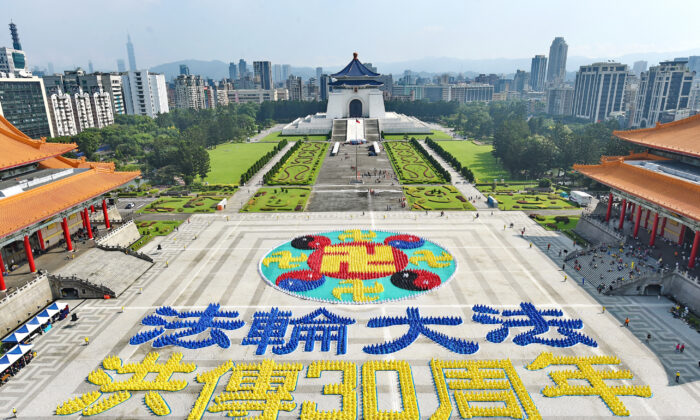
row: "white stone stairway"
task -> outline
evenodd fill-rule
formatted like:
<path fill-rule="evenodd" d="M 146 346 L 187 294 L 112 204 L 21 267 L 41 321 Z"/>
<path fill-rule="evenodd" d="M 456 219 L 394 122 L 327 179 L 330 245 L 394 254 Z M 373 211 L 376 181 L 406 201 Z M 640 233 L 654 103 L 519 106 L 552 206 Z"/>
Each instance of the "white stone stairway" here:
<path fill-rule="evenodd" d="M 347 130 L 347 120 L 343 119 L 334 119 L 332 129 L 331 141 L 338 141 L 343 142 L 346 140 Z"/>
<path fill-rule="evenodd" d="M 365 133 L 365 138 L 368 142 L 379 141 L 380 137 L 379 124 L 378 119 L 364 119 Z"/>

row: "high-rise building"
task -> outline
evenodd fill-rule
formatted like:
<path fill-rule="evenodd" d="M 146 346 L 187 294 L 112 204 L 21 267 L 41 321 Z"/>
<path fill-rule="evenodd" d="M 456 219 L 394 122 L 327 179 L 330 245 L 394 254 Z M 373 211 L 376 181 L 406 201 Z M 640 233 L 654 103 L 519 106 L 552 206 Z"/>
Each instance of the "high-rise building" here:
<path fill-rule="evenodd" d="M 237 65 L 233 62 L 230 62 L 229 65 L 229 79 L 233 81 L 234 80 L 238 79 L 238 69 Z"/>
<path fill-rule="evenodd" d="M 316 67 L 315 72 L 316 70 L 316 78 L 315 78 L 318 85 L 320 86 L 321 78 L 321 77 L 323 73 L 323 68 L 321 67 Z"/>
<path fill-rule="evenodd" d="M 244 59 L 240 59 L 238 65 L 238 75 L 242 80 L 247 73 L 248 72 L 247 67 L 247 63 Z"/>
<path fill-rule="evenodd" d="M 531 64 L 530 81 L 530 86 L 532 90 L 540 92 L 540 91 L 544 91 L 545 83 L 545 79 L 547 67 L 547 58 L 543 55 L 537 55 L 532 58 Z"/>
<path fill-rule="evenodd" d="M 688 68 L 691 72 L 695 72 L 696 73 L 696 77 L 700 77 L 700 56 L 690 56 L 688 59 Z"/>
<path fill-rule="evenodd" d="M 281 83 L 285 80 L 282 76 L 282 65 L 278 64 L 274 64 L 272 69 L 273 75 L 273 83 L 276 85 Z"/>
<path fill-rule="evenodd" d="M 292 101 L 301 101 L 303 97 L 302 98 L 303 90 L 303 85 L 302 78 L 292 75 L 290 75 L 286 81 L 286 87 L 289 93 L 289 99 Z"/>
<path fill-rule="evenodd" d="M 547 114 L 554 115 L 571 115 L 572 111 L 574 94 L 574 89 L 570 87 L 552 87 L 547 89 Z"/>
<path fill-rule="evenodd" d="M 292 74 L 291 73 L 291 65 L 287 64 L 283 64 L 282 67 L 282 81 L 286 81 Z"/>
<path fill-rule="evenodd" d="M 206 108 L 205 83 L 203 79 L 197 75 L 182 75 L 182 74 L 175 79 L 175 107 L 180 108 L 202 109 Z"/>
<path fill-rule="evenodd" d="M 328 100 L 328 97 L 330 85 L 329 85 L 331 81 L 330 76 L 325 74 L 322 74 L 320 80 L 320 93 L 319 91 L 320 99 L 321 101 L 325 101 Z"/>
<path fill-rule="evenodd" d="M 693 80 L 689 100 L 689 104 L 688 108 L 692 111 L 696 112 L 700 112 L 700 78 L 696 73 L 696 77 Z"/>
<path fill-rule="evenodd" d="M 632 71 L 636 76 L 640 76 L 643 71 L 644 73 L 647 69 L 647 65 L 648 65 L 647 61 L 642 60 L 634 62 L 632 69 Z"/>
<path fill-rule="evenodd" d="M 127 38 L 127 45 L 126 43 L 127 52 L 129 63 L 129 71 L 131 72 L 135 72 L 137 68 L 134 50 L 134 47 L 131 41 L 130 36 L 128 33 Z"/>
<path fill-rule="evenodd" d="M 673 121 L 675 118 L 674 114 L 689 107 L 691 89 L 694 73 L 687 68 L 687 61 L 665 61 L 656 66 L 650 67 L 648 71 L 641 73 L 636 99 L 635 113 L 632 123 L 632 127 L 651 127 L 663 119 Z"/>
<path fill-rule="evenodd" d="M 73 109 L 71 96 L 63 92 L 59 88 L 56 92 L 49 95 L 48 105 L 50 113 L 54 134 L 56 136 L 69 136 L 78 134 L 75 117 Z"/>
<path fill-rule="evenodd" d="M 54 74 L 54 66 L 52 62 L 48 62 L 47 67 L 48 74 Z"/>
<path fill-rule="evenodd" d="M 0 115 L 4 116 L 9 122 L 31 138 L 37 139 L 43 137 L 53 137 L 53 128 L 51 123 L 46 95 L 42 79 L 38 77 L 14 77 L 10 78 L 0 78 Z"/>
<path fill-rule="evenodd" d="M 19 38 L 18 31 L 16 26 L 12 21 L 9 25 L 11 36 L 12 41 L 13 45 L 13 49 L 18 50 L 22 50 L 21 44 Z"/>
<path fill-rule="evenodd" d="M 490 102 L 493 98 L 494 88 L 492 85 L 479 83 L 471 83 L 462 85 L 450 86 L 448 90 L 449 94 L 449 97 L 445 98 L 445 92 L 443 89 L 443 94 L 441 100 L 456 101 L 460 103 L 475 102 Z"/>
<path fill-rule="evenodd" d="M 179 67 L 179 74 L 182 75 L 190 75 L 190 71 L 188 66 L 185 64 L 180 64 Z"/>
<path fill-rule="evenodd" d="M 564 82 L 566 75 L 566 66 L 568 50 L 568 46 L 563 37 L 556 37 L 551 44 L 549 54 L 549 66 L 547 70 L 547 82 L 553 85 L 557 85 Z"/>
<path fill-rule="evenodd" d="M 77 128 L 79 132 L 83 131 L 88 128 L 91 128 L 95 126 L 93 116 L 92 103 L 91 105 L 90 95 L 80 89 L 71 95 L 72 103 L 76 118 Z"/>
<path fill-rule="evenodd" d="M 121 73 L 126 72 L 126 70 L 125 61 L 122 59 L 117 59 L 117 71 Z M 52 73 L 51 71 L 50 73 Z"/>
<path fill-rule="evenodd" d="M 164 74 L 149 73 L 146 69 L 138 71 L 130 71 L 122 76 L 122 81 L 127 114 L 132 115 L 145 115 L 154 118 L 159 114 L 169 112 L 167 90 Z"/>
<path fill-rule="evenodd" d="M 575 117 L 588 119 L 593 122 L 605 121 L 611 113 L 618 113 L 624 110 L 623 102 L 625 86 L 629 73 L 628 66 L 619 63 L 607 62 L 601 62 L 585 66 L 581 66 L 576 75 L 573 109 L 572 113 Z"/>
<path fill-rule="evenodd" d="M 90 94 L 90 98 L 93 115 L 94 126 L 98 128 L 102 128 L 110 125 L 114 123 L 113 103 L 112 104 L 111 96 L 108 92 L 101 90 L 91 93 Z"/>
<path fill-rule="evenodd" d="M 89 61 L 88 63 L 88 67 L 89 73 L 94 73 L 94 69 L 92 61 Z"/>
<path fill-rule="evenodd" d="M 513 84 L 513 89 L 518 92 L 522 92 L 526 90 L 528 86 L 529 73 L 523 70 L 516 70 L 516 74 L 514 75 Z"/>
<path fill-rule="evenodd" d="M 260 86 L 263 90 L 269 90 L 273 88 L 272 75 L 272 66 L 270 61 L 254 61 L 254 76 L 256 80 L 259 80 Z"/>

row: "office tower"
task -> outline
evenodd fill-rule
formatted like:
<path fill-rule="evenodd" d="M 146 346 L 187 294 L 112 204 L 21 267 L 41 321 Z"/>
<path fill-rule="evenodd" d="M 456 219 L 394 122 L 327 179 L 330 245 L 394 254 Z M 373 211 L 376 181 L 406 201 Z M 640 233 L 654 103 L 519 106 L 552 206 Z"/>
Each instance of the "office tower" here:
<path fill-rule="evenodd" d="M 285 64 L 283 65 L 282 66 L 282 75 L 283 81 L 286 81 L 291 75 L 291 65 Z"/>
<path fill-rule="evenodd" d="M 94 73 L 94 69 L 92 61 L 89 61 L 88 64 L 89 73 Z"/>
<path fill-rule="evenodd" d="M 182 75 L 190 75 L 190 71 L 188 66 L 185 64 L 180 64 L 179 67 L 179 74 Z"/>
<path fill-rule="evenodd" d="M 4 47 L 0 47 L 0 77 L 3 77 L 3 72 L 7 77 L 17 76 L 26 77 L 32 75 L 28 70 L 25 53 L 21 50 L 21 46 L 16 25 L 14 23 L 10 23 L 10 30 L 13 46 L 12 48 Z"/>
<path fill-rule="evenodd" d="M 125 61 L 122 59 L 117 59 L 117 71 L 121 73 L 126 72 L 126 70 Z"/>
<path fill-rule="evenodd" d="M 244 59 L 240 59 L 238 65 L 238 77 L 242 79 L 247 73 L 247 63 Z"/>
<path fill-rule="evenodd" d="M 21 44 L 19 39 L 17 27 L 12 21 L 9 25 L 11 36 L 12 41 L 13 45 L 13 49 L 18 50 L 22 50 Z"/>
<path fill-rule="evenodd" d="M 272 66 L 270 61 L 254 61 L 254 76 L 256 80 L 259 80 L 260 87 L 264 90 L 269 90 L 273 88 L 272 77 Z"/>
<path fill-rule="evenodd" d="M 690 100 L 690 95 L 693 79 L 693 73 L 687 68 L 687 61 L 665 61 L 656 66 L 650 67 L 648 71 L 642 73 L 636 98 L 635 113 L 632 124 L 633 127 L 651 127 L 660 121 L 673 121 L 678 111 L 688 109 Z"/>
<path fill-rule="evenodd" d="M 492 85 L 479 83 L 470 83 L 472 84 L 452 85 L 447 89 L 442 89 L 442 97 L 436 100 L 455 101 L 460 103 L 477 102 L 490 102 L 493 98 L 494 88 Z M 449 96 L 445 97 L 447 93 Z"/>
<path fill-rule="evenodd" d="M 167 90 L 164 74 L 149 73 L 146 69 L 138 71 L 130 71 L 122 76 L 122 82 L 127 113 L 130 115 L 145 115 L 154 118 L 159 114 L 169 112 Z"/>
<path fill-rule="evenodd" d="M 573 105 L 574 89 L 569 87 L 553 87 L 547 89 L 547 114 L 552 115 L 571 115 Z"/>
<path fill-rule="evenodd" d="M 277 85 L 278 84 L 284 81 L 283 77 L 282 76 L 282 67 L 280 64 L 277 64 L 273 65 L 273 83 Z"/>
<path fill-rule="evenodd" d="M 316 67 L 316 79 L 317 83 L 319 86 L 320 88 L 321 77 L 323 73 L 323 68 L 321 67 Z"/>
<path fill-rule="evenodd" d="M 309 101 L 318 101 L 320 98 L 319 87 L 319 83 L 313 77 L 308 80 L 307 84 L 305 84 L 304 89 L 304 100 Z"/>
<path fill-rule="evenodd" d="M 0 114 L 18 129 L 30 137 L 36 139 L 43 137 L 53 137 L 53 129 L 50 119 L 48 105 L 42 78 L 36 77 L 4 78 L 0 77 Z"/>
<path fill-rule="evenodd" d="M 549 66 L 547 70 L 547 82 L 554 85 L 560 84 L 564 82 L 566 75 L 566 66 L 568 47 L 563 37 L 556 37 L 551 44 L 549 54 Z"/>
<path fill-rule="evenodd" d="M 514 90 L 518 92 L 522 92 L 526 90 L 528 86 L 528 81 L 529 77 L 528 73 L 523 70 L 516 70 L 516 74 L 514 76 L 513 82 L 513 86 Z"/>
<path fill-rule="evenodd" d="M 238 68 L 234 62 L 230 62 L 229 65 L 229 79 L 233 81 L 234 80 L 238 79 Z"/>
<path fill-rule="evenodd" d="M 289 99 L 292 101 L 302 101 L 303 85 L 301 77 L 297 77 L 291 74 L 286 81 L 286 87 L 289 93 Z"/>
<path fill-rule="evenodd" d="M 688 68 L 692 73 L 693 71 L 696 73 L 696 77 L 700 77 L 700 56 L 690 56 L 688 59 Z"/>
<path fill-rule="evenodd" d="M 325 101 L 328 100 L 329 89 L 331 80 L 330 81 L 330 76 L 325 74 L 322 74 L 320 80 L 320 93 L 319 91 L 320 99 L 321 101 Z"/>
<path fill-rule="evenodd" d="M 127 38 L 127 45 L 126 43 L 127 52 L 129 63 L 129 71 L 131 72 L 135 72 L 137 68 L 136 63 L 134 48 L 130 38 L 130 35 L 128 33 Z"/>
<path fill-rule="evenodd" d="M 693 111 L 700 112 L 700 78 L 696 72 L 696 77 L 694 78 L 692 83 L 691 88 L 689 99 L 689 104 L 688 108 Z"/>
<path fill-rule="evenodd" d="M 203 79 L 197 75 L 189 75 L 181 74 L 175 81 L 175 107 L 180 108 L 202 109 L 206 108 L 205 83 Z"/>
<path fill-rule="evenodd" d="M 611 113 L 624 111 L 623 102 L 625 86 L 629 73 L 628 66 L 619 63 L 601 62 L 586 66 L 581 66 L 576 75 L 573 109 L 572 113 L 575 117 L 588 119 L 593 122 L 605 121 Z"/>
<path fill-rule="evenodd" d="M 633 72 L 636 76 L 640 76 L 643 71 L 644 73 L 647 69 L 647 61 L 639 60 L 641 61 L 638 61 L 634 62 L 632 70 Z"/>
<path fill-rule="evenodd" d="M 531 64 L 530 81 L 530 85 L 532 90 L 537 91 L 544 91 L 546 71 L 547 65 L 547 58 L 543 55 L 537 55 L 532 58 Z"/>
<path fill-rule="evenodd" d="M 119 75 L 111 73 L 93 73 L 95 74 L 86 75 L 81 81 L 81 87 L 92 95 L 102 92 L 109 94 L 111 106 L 112 119 L 114 115 L 122 115 L 126 113 L 124 98 L 122 90 L 122 79 Z"/>
<path fill-rule="evenodd" d="M 54 67 L 52 62 L 49 62 L 47 66 L 48 74 L 54 74 Z"/>

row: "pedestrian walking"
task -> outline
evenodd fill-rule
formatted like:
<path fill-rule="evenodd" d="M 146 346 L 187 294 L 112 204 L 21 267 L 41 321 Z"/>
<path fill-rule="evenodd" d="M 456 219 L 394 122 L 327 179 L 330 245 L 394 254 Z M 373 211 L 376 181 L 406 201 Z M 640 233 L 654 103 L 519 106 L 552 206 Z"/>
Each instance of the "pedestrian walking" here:
<path fill-rule="evenodd" d="M 89 346 L 89 337 L 86 336 L 84 339 L 86 347 L 88 344 Z"/>
<path fill-rule="evenodd" d="M 549 242 L 547 246 L 547 251 L 549 251 L 551 247 L 551 245 Z"/>
<path fill-rule="evenodd" d="M 582 277 L 582 286 L 585 285 L 585 279 L 586 278 Z"/>
<path fill-rule="evenodd" d="M 560 250 L 558 256 L 561 257 L 562 255 L 562 250 Z"/>
<path fill-rule="evenodd" d="M 606 307 L 604 306 L 602 306 L 602 312 L 600 312 L 604 314 L 606 310 Z"/>
<path fill-rule="evenodd" d="M 680 343 L 677 343 L 676 348 L 676 352 L 679 352 L 680 350 Z"/>
<path fill-rule="evenodd" d="M 564 280 L 562 281 L 566 282 L 567 280 L 567 275 L 564 275 Z"/>
<path fill-rule="evenodd" d="M 629 327 L 629 323 L 630 321 L 628 317 L 626 318 L 624 323 L 625 327 Z"/>
<path fill-rule="evenodd" d="M 13 418 L 17 418 L 17 412 L 16 408 L 13 407 L 12 410 Z"/>
<path fill-rule="evenodd" d="M 530 241 L 529 248 L 532 248 L 532 244 L 533 245 Z"/>
<path fill-rule="evenodd" d="M 649 333 L 648 332 L 646 339 L 646 340 L 648 344 L 651 338 L 651 334 Z"/>
<path fill-rule="evenodd" d="M 683 353 L 685 348 L 685 346 L 683 343 L 680 348 L 680 353 Z"/>
<path fill-rule="evenodd" d="M 676 371 L 676 373 L 675 377 L 676 383 L 679 383 L 680 377 L 680 372 L 678 371 Z"/>
<path fill-rule="evenodd" d="M 563 263 L 562 266 L 562 270 L 565 270 L 565 263 Z"/>

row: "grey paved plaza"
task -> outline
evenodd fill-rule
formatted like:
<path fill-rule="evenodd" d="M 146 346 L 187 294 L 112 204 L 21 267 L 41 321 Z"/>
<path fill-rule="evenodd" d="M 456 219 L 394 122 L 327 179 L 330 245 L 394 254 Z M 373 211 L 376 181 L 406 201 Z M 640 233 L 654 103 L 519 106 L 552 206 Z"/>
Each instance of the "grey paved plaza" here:
<path fill-rule="evenodd" d="M 297 408 L 280 414 L 279 418 L 299 418 L 303 401 L 316 401 L 319 410 L 341 409 L 338 396 L 322 395 L 323 385 L 340 382 L 340 373 L 324 372 L 319 379 L 307 378 L 307 366 L 314 360 L 343 360 L 358 364 L 358 417 L 363 418 L 361 365 L 372 360 L 406 360 L 411 367 L 421 418 L 429 418 L 439 406 L 429 364 L 431 360 L 485 360 L 509 358 L 543 418 L 610 418 L 614 416 L 599 396 L 544 397 L 541 390 L 554 384 L 548 373 L 574 367 L 565 365 L 530 371 L 524 368 L 544 351 L 560 356 L 614 355 L 622 359 L 619 366 L 601 365 L 597 368 L 630 369 L 635 379 L 608 381 L 608 385 L 650 385 L 653 397 L 620 396 L 632 418 L 696 418 L 700 404 L 698 335 L 666 313 L 671 303 L 655 297 L 623 298 L 594 296 L 569 274 L 565 282 L 560 262 L 549 258 L 540 246 L 552 242 L 554 250 L 573 248 L 571 242 L 552 232 L 546 232 L 520 212 L 484 212 L 475 220 L 471 212 L 451 213 L 444 217 L 406 212 L 331 213 L 275 214 L 238 214 L 233 212 L 196 215 L 160 243 L 163 249 L 157 252 L 155 242 L 144 249 L 157 261 L 116 300 L 70 301 L 80 321 L 64 321 L 34 342 L 38 357 L 0 390 L 0 418 L 16 406 L 19 418 L 36 419 L 55 418 L 55 408 L 62 402 L 98 388 L 85 379 L 109 355 L 119 356 L 125 363 L 140 362 L 149 351 L 159 351 L 162 361 L 175 352 L 183 352 L 183 361 L 197 364 L 195 373 L 176 373 L 172 379 L 185 379 L 190 384 L 182 391 L 161 393 L 172 411 L 169 418 L 186 418 L 204 385 L 195 382 L 195 375 L 212 369 L 229 360 L 238 363 L 273 359 L 277 362 L 301 362 L 303 366 L 293 398 Z M 258 272 L 259 261 L 272 248 L 299 235 L 345 228 L 402 232 L 418 235 L 444 246 L 454 257 L 458 266 L 454 277 L 442 287 L 414 299 L 379 305 L 334 305 L 299 299 L 265 285 Z M 241 346 L 254 312 L 277 307 L 301 316 L 323 305 L 333 313 L 357 319 L 357 324 L 349 326 L 347 355 L 336 356 L 334 343 L 329 352 L 297 350 L 287 355 L 255 355 L 255 346 Z M 214 301 L 225 309 L 239 311 L 245 327 L 225 333 L 233 342 L 228 350 L 215 346 L 197 350 L 169 347 L 154 350 L 150 344 L 130 345 L 129 338 L 152 327 L 141 326 L 140 321 L 160 306 L 201 310 Z M 495 326 L 472 322 L 472 305 L 481 304 L 500 309 L 514 309 L 522 302 L 531 302 L 539 309 L 562 309 L 564 317 L 583 320 L 582 333 L 598 342 L 598 348 L 580 344 L 565 349 L 536 344 L 520 346 L 513 343 L 514 330 L 502 343 L 491 343 L 484 338 Z M 479 351 L 466 357 L 452 352 L 422 335 L 406 349 L 383 356 L 364 354 L 362 346 L 394 340 L 404 334 L 408 327 L 366 328 L 370 317 L 405 315 L 406 307 L 418 306 L 422 316 L 460 316 L 464 322 L 460 325 L 431 327 L 442 334 L 479 343 Z M 155 417 L 144 403 L 144 391 L 135 391 L 129 400 L 95 417 L 107 419 L 143 419 Z M 402 405 L 395 374 L 381 373 L 377 374 L 379 410 L 401 411 Z M 674 353 L 677 339 L 686 343 L 686 353 Z M 224 393 L 227 379 L 221 379 L 213 395 Z M 676 384 L 669 371 L 681 370 L 680 384 Z M 655 335 L 650 346 L 643 342 L 648 329 Z M 451 418 L 461 418 L 453 398 Z M 620 324 L 626 315 L 633 321 L 628 329 Z M 222 418 L 226 413 L 207 413 L 204 418 Z M 526 227 L 526 238 L 519 236 L 521 227 Z M 557 338 L 558 334 L 550 330 L 546 337 Z M 91 337 L 87 347 L 82 340 Z M 503 229 L 512 222 L 516 227 Z"/>

